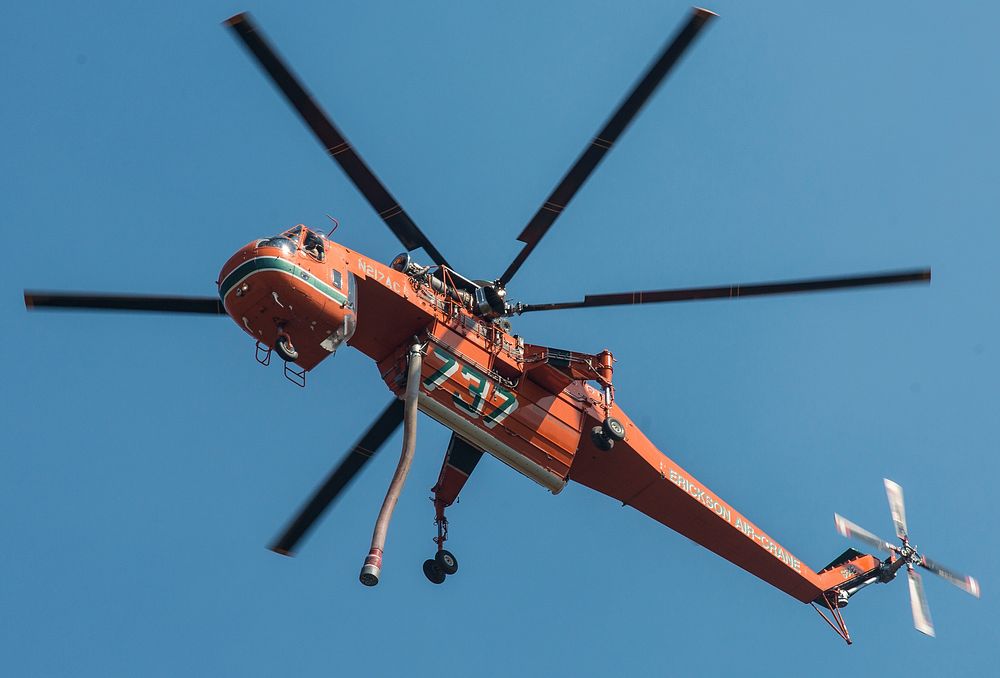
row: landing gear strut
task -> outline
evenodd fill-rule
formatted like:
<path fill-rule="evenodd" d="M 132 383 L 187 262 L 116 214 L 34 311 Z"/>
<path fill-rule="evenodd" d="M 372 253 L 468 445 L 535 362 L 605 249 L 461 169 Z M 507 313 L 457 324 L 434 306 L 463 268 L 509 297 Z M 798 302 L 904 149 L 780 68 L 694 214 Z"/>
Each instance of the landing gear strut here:
<path fill-rule="evenodd" d="M 448 538 L 448 521 L 445 515 L 445 510 L 457 501 L 460 493 L 473 472 L 482 456 L 483 452 L 453 433 L 436 483 L 431 490 L 433 494 L 431 498 L 434 506 L 437 535 L 432 539 L 437 547 L 435 556 L 424 563 L 424 573 L 433 584 L 441 584 L 447 576 L 454 575 L 458 570 L 458 562 L 454 554 L 443 547 Z"/>
<path fill-rule="evenodd" d="M 433 540 L 438 548 L 434 558 L 426 560 L 423 565 L 423 571 L 428 580 L 435 584 L 442 584 L 447 576 L 456 574 L 458 570 L 458 562 L 456 557 L 449 551 L 443 548 L 444 543 L 448 537 L 448 521 L 444 514 L 445 505 L 443 501 L 435 498 L 435 522 L 439 534 Z"/>

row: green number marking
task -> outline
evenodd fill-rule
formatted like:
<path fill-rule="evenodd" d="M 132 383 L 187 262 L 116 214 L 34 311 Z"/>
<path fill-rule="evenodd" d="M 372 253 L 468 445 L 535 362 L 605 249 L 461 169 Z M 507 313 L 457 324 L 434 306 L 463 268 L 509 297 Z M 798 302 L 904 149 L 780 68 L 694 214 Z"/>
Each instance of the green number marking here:
<path fill-rule="evenodd" d="M 468 389 L 473 398 L 471 406 L 463 400 L 457 392 L 452 394 L 452 398 L 455 405 L 470 416 L 477 418 L 482 416 L 484 399 L 488 397 L 489 383 L 485 376 L 466 366 L 463 366 L 461 372 L 468 382 Z"/>
<path fill-rule="evenodd" d="M 435 348 L 434 353 L 437 357 L 444 361 L 444 365 L 423 381 L 424 387 L 429 391 L 437 388 L 457 371 L 458 367 L 456 359 L 438 348 Z"/>
<path fill-rule="evenodd" d="M 514 395 L 505 389 L 498 387 L 493 391 L 504 399 L 504 403 L 496 407 L 484 417 L 484 423 L 487 428 L 491 429 L 501 422 L 517 409 L 518 404 Z"/>
<path fill-rule="evenodd" d="M 423 386 L 429 391 L 436 389 L 461 369 L 461 373 L 467 382 L 468 390 L 471 397 L 471 403 L 465 401 L 458 392 L 452 393 L 452 401 L 458 411 L 470 418 L 482 418 L 485 426 L 491 430 L 517 409 L 518 403 L 513 393 L 492 383 L 487 377 L 471 367 L 459 364 L 457 359 L 439 348 L 435 348 L 434 353 L 444 364 L 423 381 Z M 494 406 L 485 416 L 483 412 L 489 401 L 491 384 L 495 395 L 499 396 L 503 401 L 500 405 Z"/>

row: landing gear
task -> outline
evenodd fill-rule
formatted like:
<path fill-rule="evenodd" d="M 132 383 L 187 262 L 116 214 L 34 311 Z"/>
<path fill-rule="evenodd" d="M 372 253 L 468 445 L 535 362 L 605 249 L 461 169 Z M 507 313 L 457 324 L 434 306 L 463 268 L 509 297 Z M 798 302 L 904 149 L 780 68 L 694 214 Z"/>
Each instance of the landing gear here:
<path fill-rule="evenodd" d="M 437 552 L 434 558 L 424 561 L 423 566 L 423 571 L 428 580 L 432 583 L 437 584 L 442 584 L 448 576 L 456 574 L 458 570 L 458 562 L 456 557 L 449 551 L 442 549 Z"/>
<path fill-rule="evenodd" d="M 444 514 L 445 502 L 435 498 L 435 520 L 438 534 L 433 540 L 438 549 L 433 559 L 426 560 L 423 565 L 424 574 L 433 584 L 442 584 L 446 577 L 458 573 L 458 562 L 456 556 L 442 547 L 448 536 L 448 521 Z"/>
<path fill-rule="evenodd" d="M 600 450 L 606 452 L 611 450 L 614 446 L 614 440 L 606 434 L 602 426 L 595 426 L 591 431 L 591 438 L 594 445 Z"/>
<path fill-rule="evenodd" d="M 283 361 L 288 362 L 293 362 L 298 359 L 299 354 L 292 344 L 290 338 L 284 334 L 280 334 L 275 343 L 274 350 Z"/>
<path fill-rule="evenodd" d="M 434 559 L 441 570 L 447 575 L 454 575 L 458 570 L 458 561 L 452 553 L 443 549 L 437 552 Z"/>
<path fill-rule="evenodd" d="M 619 441 L 624 440 L 626 436 L 626 432 L 624 424 L 618 420 L 612 417 L 607 417 L 602 424 L 601 428 L 604 434 L 612 440 Z"/>
<path fill-rule="evenodd" d="M 613 449 L 615 442 L 624 440 L 626 436 L 626 432 L 624 424 L 618 420 L 612 417 L 607 417 L 600 426 L 595 426 L 591 431 L 591 438 L 593 443 L 599 450 L 607 452 Z"/>
<path fill-rule="evenodd" d="M 434 584 L 441 584 L 445 581 L 446 575 L 442 568 L 435 559 L 429 559 L 423 562 L 423 572 L 429 581 Z"/>
<path fill-rule="evenodd" d="M 434 558 L 424 563 L 424 573 L 432 583 L 439 584 L 448 576 L 456 575 L 460 566 L 454 554 L 445 549 L 444 545 L 448 539 L 448 520 L 445 514 L 446 509 L 458 500 L 459 494 L 484 453 L 453 433 L 437 482 L 432 489 L 432 499 L 435 511 L 434 523 L 438 534 L 432 539 L 437 548 Z"/>

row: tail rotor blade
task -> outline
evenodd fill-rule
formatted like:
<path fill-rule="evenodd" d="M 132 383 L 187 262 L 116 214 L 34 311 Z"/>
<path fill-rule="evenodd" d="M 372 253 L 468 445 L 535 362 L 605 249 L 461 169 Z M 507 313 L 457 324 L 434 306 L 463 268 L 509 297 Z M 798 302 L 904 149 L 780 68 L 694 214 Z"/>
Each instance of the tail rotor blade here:
<path fill-rule="evenodd" d="M 911 567 L 907 570 L 910 596 L 911 607 L 915 628 L 920 632 L 932 637 L 936 636 L 932 622 L 929 608 L 924 591 L 921 578 L 918 572 Z"/>
<path fill-rule="evenodd" d="M 896 547 L 892 544 L 882 539 L 847 519 L 835 513 L 835 522 L 837 531 L 843 537 L 856 539 L 884 552 L 890 552 L 894 551 Z"/>
<path fill-rule="evenodd" d="M 347 486 L 387 439 L 396 431 L 403 419 L 403 401 L 394 399 L 356 443 L 352 450 L 330 474 L 290 523 L 282 534 L 269 548 L 276 553 L 290 556 L 297 545 L 323 513 Z"/>
<path fill-rule="evenodd" d="M 945 567 L 924 556 L 919 565 L 925 569 L 941 577 L 969 594 L 979 598 L 981 594 L 980 586 L 978 580 L 971 576 L 958 573 Z"/>
<path fill-rule="evenodd" d="M 903 492 L 901 486 L 889 479 L 884 479 L 885 488 L 891 513 L 897 536 L 901 539 L 907 540 L 907 530 Z"/>

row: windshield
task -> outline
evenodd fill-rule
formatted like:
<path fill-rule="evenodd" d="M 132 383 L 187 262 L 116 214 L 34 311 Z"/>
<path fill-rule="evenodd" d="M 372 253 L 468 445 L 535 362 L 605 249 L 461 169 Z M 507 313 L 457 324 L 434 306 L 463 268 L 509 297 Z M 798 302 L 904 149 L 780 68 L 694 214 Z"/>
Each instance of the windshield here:
<path fill-rule="evenodd" d="M 281 249 L 286 255 L 290 255 L 297 249 L 300 237 L 303 227 L 299 225 L 281 234 L 258 241 L 256 248 L 267 247 L 275 247 Z"/>
<path fill-rule="evenodd" d="M 282 236 L 276 236 L 258 241 L 256 248 L 269 247 L 273 247 L 281 249 L 286 255 L 291 255 L 295 250 L 297 246 L 297 243 L 290 239 Z"/>

